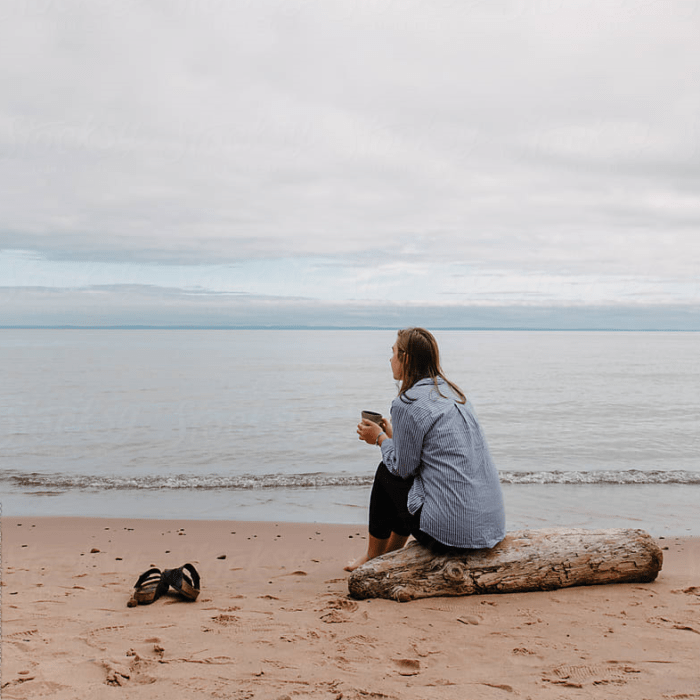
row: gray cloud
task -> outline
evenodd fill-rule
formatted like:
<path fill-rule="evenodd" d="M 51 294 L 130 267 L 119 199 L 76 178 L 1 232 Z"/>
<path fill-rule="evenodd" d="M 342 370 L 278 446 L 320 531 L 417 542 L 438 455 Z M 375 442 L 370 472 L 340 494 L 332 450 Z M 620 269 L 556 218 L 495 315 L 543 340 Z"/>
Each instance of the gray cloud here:
<path fill-rule="evenodd" d="M 523 0 L 466 3 L 446 1 L 225 2 L 221 1 L 5 3 L 0 20 L 0 186 L 4 192 L 0 223 L 0 247 L 40 251 L 52 259 L 196 264 L 273 257 L 321 255 L 366 267 L 380 260 L 463 262 L 482 268 L 667 276 L 693 280 L 700 265 L 700 12 L 697 2 L 661 3 Z"/>

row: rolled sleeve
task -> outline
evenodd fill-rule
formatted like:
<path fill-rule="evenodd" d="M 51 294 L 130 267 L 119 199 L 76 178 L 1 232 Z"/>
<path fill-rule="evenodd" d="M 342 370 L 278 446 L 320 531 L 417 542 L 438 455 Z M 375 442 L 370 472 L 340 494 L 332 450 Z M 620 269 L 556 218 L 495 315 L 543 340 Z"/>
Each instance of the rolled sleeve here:
<path fill-rule="evenodd" d="M 394 439 L 385 440 L 381 446 L 383 460 L 389 471 L 404 478 L 412 477 L 420 467 L 423 444 L 424 431 L 413 416 L 406 410 L 407 406 L 398 398 L 392 405 L 391 413 Z"/>

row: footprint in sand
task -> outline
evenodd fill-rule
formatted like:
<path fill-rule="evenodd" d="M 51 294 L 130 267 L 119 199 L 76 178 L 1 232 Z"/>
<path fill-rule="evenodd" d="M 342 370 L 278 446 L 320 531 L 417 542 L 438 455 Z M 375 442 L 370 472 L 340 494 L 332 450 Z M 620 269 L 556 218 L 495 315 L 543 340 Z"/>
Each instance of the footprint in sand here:
<path fill-rule="evenodd" d="M 123 626 L 111 626 L 107 627 L 98 628 L 88 631 L 86 640 L 85 640 L 88 645 L 103 651 L 107 651 L 107 646 L 115 633 L 119 633 L 126 628 Z"/>
<path fill-rule="evenodd" d="M 420 674 L 420 661 L 416 659 L 398 658 L 400 659 L 392 659 L 393 664 L 398 670 L 399 675 L 406 676 L 412 676 Z"/>
<path fill-rule="evenodd" d="M 615 662 L 610 662 L 606 664 L 576 666 L 570 665 L 564 665 L 555 668 L 544 674 L 543 681 L 567 687 L 582 688 L 587 684 L 592 685 L 623 685 L 632 680 L 638 678 L 642 671 L 628 664 L 619 664 Z"/>
<path fill-rule="evenodd" d="M 237 611 L 239 614 L 234 615 L 227 613 L 221 613 L 210 618 L 219 625 L 231 628 L 232 631 L 242 634 L 255 634 L 273 632 L 280 630 L 280 625 L 274 619 L 274 613 L 265 611 Z"/>
<path fill-rule="evenodd" d="M 329 624 L 333 624 L 344 623 L 349 622 L 351 618 L 346 614 L 338 610 L 332 610 L 324 614 L 319 618 L 325 623 Z"/>
<path fill-rule="evenodd" d="M 700 587 L 693 586 L 683 589 L 678 589 L 670 591 L 674 594 L 685 594 L 697 596 L 700 596 Z"/>
<path fill-rule="evenodd" d="M 371 637 L 364 635 L 354 635 L 344 639 L 344 642 L 360 646 L 368 645 L 373 647 L 378 641 L 377 638 Z"/>
<path fill-rule="evenodd" d="M 457 621 L 464 624 L 473 625 L 477 625 L 481 624 L 482 620 L 480 617 L 472 615 L 465 615 L 458 618 L 457 617 Z"/>
<path fill-rule="evenodd" d="M 15 642 L 17 641 L 28 642 L 32 640 L 30 638 L 38 632 L 38 629 L 33 629 L 7 634 L 4 635 L 4 641 Z"/>
<path fill-rule="evenodd" d="M 359 604 L 357 602 L 344 598 L 338 598 L 330 601 L 326 604 L 326 608 L 341 610 L 344 610 L 350 612 L 354 612 L 359 608 Z"/>
<path fill-rule="evenodd" d="M 359 606 L 357 602 L 343 598 L 337 598 L 328 602 L 325 606 L 326 612 L 321 615 L 320 619 L 327 624 L 342 623 L 349 622 L 351 618 L 348 613 L 354 612 L 358 610 Z"/>
<path fill-rule="evenodd" d="M 124 686 L 130 682 L 141 684 L 150 684 L 156 682 L 156 678 L 148 675 L 144 675 L 141 670 L 141 661 L 138 655 L 132 654 L 130 659 L 127 651 L 127 657 L 129 660 L 125 663 L 108 659 L 102 660 L 101 665 L 106 669 L 105 684 L 115 686 Z"/>

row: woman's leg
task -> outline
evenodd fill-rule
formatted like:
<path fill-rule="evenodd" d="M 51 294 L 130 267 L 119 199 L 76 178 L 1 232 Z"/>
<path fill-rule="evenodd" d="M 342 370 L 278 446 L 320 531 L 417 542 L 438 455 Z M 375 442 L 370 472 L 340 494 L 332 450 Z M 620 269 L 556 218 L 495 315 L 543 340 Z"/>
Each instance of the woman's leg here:
<path fill-rule="evenodd" d="M 401 548 L 405 545 L 409 537 L 408 535 L 400 535 L 391 531 L 390 537 L 383 539 L 379 539 L 370 534 L 367 553 L 345 566 L 344 570 L 349 571 L 353 571 L 371 559 Z"/>
<path fill-rule="evenodd" d="M 382 461 L 377 469 L 370 498 L 369 517 L 369 540 L 366 554 L 346 566 L 345 570 L 352 571 L 371 559 L 403 547 L 411 532 L 411 516 L 407 509 L 407 500 L 412 480 L 405 480 L 390 473 Z"/>

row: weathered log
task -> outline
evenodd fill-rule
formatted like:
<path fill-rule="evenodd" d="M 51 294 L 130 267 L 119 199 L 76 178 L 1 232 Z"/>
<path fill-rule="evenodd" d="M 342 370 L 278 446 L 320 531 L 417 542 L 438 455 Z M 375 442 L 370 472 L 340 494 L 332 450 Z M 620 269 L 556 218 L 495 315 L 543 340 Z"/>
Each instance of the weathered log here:
<path fill-rule="evenodd" d="M 436 555 L 414 541 L 404 548 L 373 559 L 352 572 L 348 580 L 349 592 L 355 598 L 383 598 L 401 601 L 434 596 L 463 596 L 477 594 L 551 590 L 571 586 L 653 581 L 662 567 L 663 554 L 647 532 L 639 529 L 605 529 L 595 530 L 554 528 L 548 529 L 516 531 L 509 533 L 503 541 L 490 550 L 474 550 L 465 554 Z"/>

